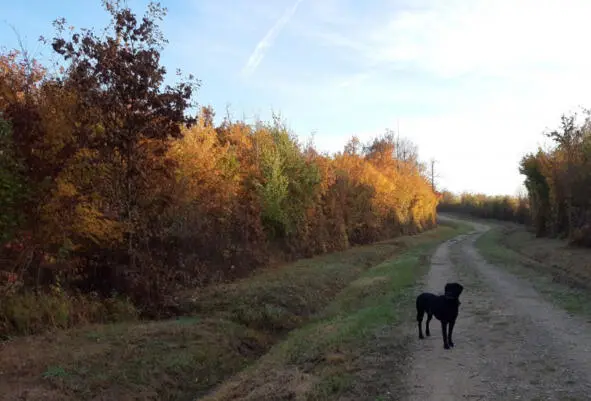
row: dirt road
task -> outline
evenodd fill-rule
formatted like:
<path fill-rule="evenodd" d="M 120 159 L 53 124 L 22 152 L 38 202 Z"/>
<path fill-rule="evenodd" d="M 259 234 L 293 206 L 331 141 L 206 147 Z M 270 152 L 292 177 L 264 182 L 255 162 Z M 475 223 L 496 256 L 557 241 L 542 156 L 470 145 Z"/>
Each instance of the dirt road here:
<path fill-rule="evenodd" d="M 476 251 L 473 242 L 489 228 L 472 222 L 475 231 L 446 242 L 439 247 L 432 259 L 432 265 L 423 285 L 424 290 L 441 293 L 446 282 L 459 281 L 465 288 L 461 298 L 460 315 L 454 331 L 455 349 L 443 350 L 440 323 L 434 319 L 431 324 L 431 337 L 424 340 L 418 340 L 415 326 L 406 389 L 391 398 L 416 401 L 479 400 L 591 400 L 591 325 L 580 318 L 574 317 L 542 298 L 529 283 L 512 275 L 500 268 L 487 263 Z"/>

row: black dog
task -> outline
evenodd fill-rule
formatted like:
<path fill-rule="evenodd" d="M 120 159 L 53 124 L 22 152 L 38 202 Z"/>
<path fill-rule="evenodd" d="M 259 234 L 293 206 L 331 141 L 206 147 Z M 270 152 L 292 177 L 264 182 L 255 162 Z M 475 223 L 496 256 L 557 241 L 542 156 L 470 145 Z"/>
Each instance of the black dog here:
<path fill-rule="evenodd" d="M 452 332 L 458 315 L 460 302 L 459 297 L 463 290 L 463 286 L 457 283 L 446 283 L 444 295 L 437 295 L 430 293 L 423 293 L 418 296 L 416 300 L 417 318 L 420 339 L 424 338 L 422 331 L 422 322 L 424 314 L 427 313 L 426 330 L 426 335 L 430 337 L 429 323 L 434 315 L 441 323 L 443 338 L 444 348 L 448 349 L 455 346 L 452 340 Z"/>

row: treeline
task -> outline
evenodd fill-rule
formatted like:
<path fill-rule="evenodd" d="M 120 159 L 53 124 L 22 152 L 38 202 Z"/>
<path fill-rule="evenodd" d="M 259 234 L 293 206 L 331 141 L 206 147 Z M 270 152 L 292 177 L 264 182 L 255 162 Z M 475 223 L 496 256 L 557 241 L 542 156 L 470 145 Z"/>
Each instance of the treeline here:
<path fill-rule="evenodd" d="M 104 34 L 67 29 L 64 20 L 56 20 L 57 32 L 50 45 L 63 61 L 55 74 L 17 51 L 0 55 L 0 298 L 4 301 L 25 294 L 40 294 L 50 287 L 55 293 L 88 294 L 101 298 L 118 294 L 128 296 L 145 313 L 163 313 L 175 291 L 241 276 L 267 263 L 339 250 L 398 235 L 416 233 L 434 226 L 437 198 L 424 175 L 414 146 L 388 133 L 364 145 L 354 138 L 341 152 L 331 156 L 318 153 L 311 144 L 301 144 L 279 119 L 251 124 L 227 118 L 216 126 L 213 109 L 205 107 L 193 118 L 189 113 L 198 82 L 189 76 L 174 86 L 163 85 L 166 71 L 158 62 L 164 41 L 157 25 L 165 11 L 152 3 L 143 19 L 137 17 L 130 9 L 105 2 L 113 21 Z"/>
<path fill-rule="evenodd" d="M 537 236 L 565 238 L 575 245 L 591 246 L 591 111 L 585 111 L 583 121 L 579 122 L 577 114 L 562 116 L 560 128 L 544 135 L 553 140 L 553 146 L 546 150 L 540 148 L 537 152 L 525 155 L 519 164 L 519 172 L 525 176 L 525 184 L 529 197 L 491 196 L 467 194 L 455 195 L 448 192 L 443 192 L 441 202 L 438 206 L 439 211 L 467 213 L 479 217 L 506 220 L 529 224 Z"/>
<path fill-rule="evenodd" d="M 464 193 L 457 195 L 445 190 L 441 195 L 441 200 L 436 209 L 441 212 L 449 212 L 467 214 L 478 218 L 493 219 L 516 222 L 522 224 L 530 223 L 530 216 L 529 203 L 527 198 L 523 197 L 501 196 L 491 196 L 483 194 L 478 194 Z"/>
<path fill-rule="evenodd" d="M 553 141 L 555 145 L 551 150 L 539 150 L 524 157 L 520 164 L 520 172 L 526 176 L 525 183 L 529 193 L 533 227 L 538 236 L 555 236 L 568 238 L 574 244 L 591 246 L 591 114 L 586 110 L 583 123 L 577 122 L 577 115 L 563 116 L 560 128 L 547 134 Z"/>

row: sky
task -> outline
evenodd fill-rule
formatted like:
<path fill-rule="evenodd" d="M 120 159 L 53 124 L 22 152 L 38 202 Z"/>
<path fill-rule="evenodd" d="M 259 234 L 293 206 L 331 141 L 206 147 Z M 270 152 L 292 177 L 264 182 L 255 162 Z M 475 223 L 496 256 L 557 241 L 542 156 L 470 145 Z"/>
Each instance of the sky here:
<path fill-rule="evenodd" d="M 202 105 L 212 105 L 221 119 L 228 109 L 234 118 L 269 118 L 273 111 L 280 113 L 294 132 L 304 141 L 313 135 L 317 149 L 329 152 L 339 151 L 354 134 L 365 142 L 391 128 L 418 144 L 421 160 L 435 159 L 440 189 L 497 194 L 516 194 L 524 180 L 517 170 L 521 156 L 548 142 L 541 133 L 558 126 L 561 114 L 591 106 L 591 54 L 586 51 L 591 0 L 163 0 L 169 12 L 161 26 L 169 42 L 161 57 L 171 74 L 177 68 L 196 75 L 202 82 L 196 100 Z M 41 0 L 0 1 L 0 46 L 12 48 L 18 45 L 15 27 L 25 47 L 42 60 L 52 57 L 50 48 L 38 45 L 38 36 L 52 37 L 52 20 L 64 16 L 72 26 L 102 29 L 109 20 L 99 0 L 63 0 L 52 2 Z M 127 5 L 142 15 L 147 1 L 129 0 Z"/>

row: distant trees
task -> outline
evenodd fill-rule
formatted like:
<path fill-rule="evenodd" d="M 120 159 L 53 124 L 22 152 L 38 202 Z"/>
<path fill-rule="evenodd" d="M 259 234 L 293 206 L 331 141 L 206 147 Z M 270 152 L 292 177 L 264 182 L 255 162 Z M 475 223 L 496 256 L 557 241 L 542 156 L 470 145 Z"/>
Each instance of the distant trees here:
<path fill-rule="evenodd" d="M 562 117 L 560 128 L 547 134 L 555 143 L 555 148 L 545 151 L 540 149 L 535 153 L 530 153 L 523 158 L 520 164 L 520 172 L 526 176 L 525 183 L 529 194 L 532 213 L 532 222 L 538 236 L 559 236 L 568 238 L 572 243 L 591 246 L 591 205 L 590 201 L 591 175 L 591 121 L 590 114 L 586 110 L 584 121 L 577 124 L 576 114 Z"/>
<path fill-rule="evenodd" d="M 499 196 L 491 196 L 480 194 L 463 193 L 458 196 L 448 191 L 443 191 L 441 195 L 442 197 L 437 209 L 441 212 L 451 212 L 468 214 L 480 218 L 486 218 L 516 222 L 522 224 L 528 223 L 530 213 L 528 200 L 523 197 Z"/>

